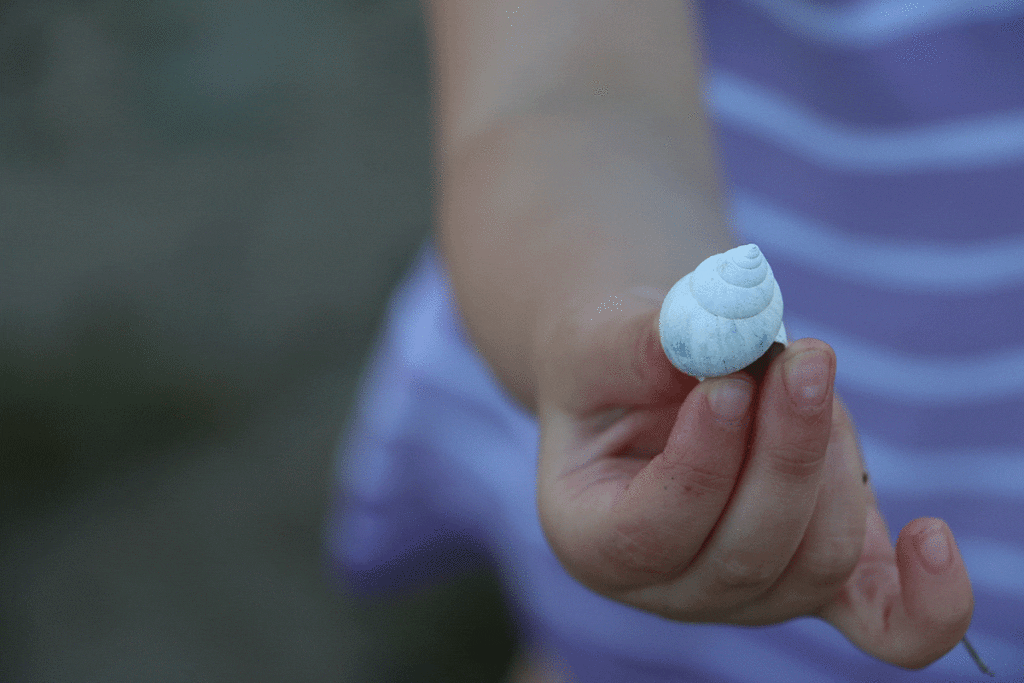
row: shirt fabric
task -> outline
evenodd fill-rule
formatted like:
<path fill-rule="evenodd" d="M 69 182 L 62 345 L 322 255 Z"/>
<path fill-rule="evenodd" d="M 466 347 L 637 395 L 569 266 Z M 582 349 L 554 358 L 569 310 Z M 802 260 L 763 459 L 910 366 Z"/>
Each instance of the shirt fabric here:
<path fill-rule="evenodd" d="M 737 244 L 758 243 L 781 285 L 790 340 L 813 336 L 832 345 L 838 359 L 836 387 L 855 419 L 868 471 L 893 541 L 907 521 L 926 516 L 944 519 L 953 531 L 972 580 L 976 610 L 967 636 L 998 679 L 1015 680 L 1024 672 L 1024 434 L 1020 420 L 1024 412 L 1024 1 L 881 2 L 768 0 L 705 0 L 697 2 L 706 68 L 705 103 L 718 140 Z M 349 591 L 392 592 L 491 562 L 499 571 L 523 636 L 557 649 L 580 683 L 913 681 L 917 683 L 986 680 L 961 645 L 922 671 L 910 672 L 866 656 L 826 622 L 810 617 L 759 628 L 673 622 L 597 596 L 566 574 L 543 538 L 535 504 L 537 422 L 514 403 L 466 337 L 442 262 L 429 238 L 390 301 L 385 327 L 363 378 L 357 404 L 346 423 L 337 456 L 337 501 L 327 524 L 327 556 Z"/>

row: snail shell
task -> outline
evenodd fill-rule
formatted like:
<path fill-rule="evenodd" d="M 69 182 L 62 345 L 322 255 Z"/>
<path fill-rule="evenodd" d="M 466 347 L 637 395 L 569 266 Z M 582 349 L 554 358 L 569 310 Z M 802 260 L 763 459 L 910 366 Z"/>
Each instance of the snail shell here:
<path fill-rule="evenodd" d="M 692 272 L 683 277 L 670 289 L 661 306 L 659 320 L 659 333 L 662 346 L 670 362 L 681 371 L 702 381 L 707 377 L 723 376 L 745 368 L 764 354 L 774 342 L 789 344 L 782 320 L 783 304 L 781 292 L 770 267 L 756 244 L 747 244 L 707 258 Z"/>

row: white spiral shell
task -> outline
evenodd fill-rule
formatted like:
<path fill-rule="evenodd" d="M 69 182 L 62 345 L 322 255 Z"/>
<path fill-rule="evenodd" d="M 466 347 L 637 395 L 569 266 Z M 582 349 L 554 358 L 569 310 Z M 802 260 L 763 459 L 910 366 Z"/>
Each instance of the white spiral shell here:
<path fill-rule="evenodd" d="M 783 305 L 781 291 L 764 256 L 755 244 L 747 244 L 710 257 L 671 287 L 662 304 L 659 319 L 659 333 L 662 346 L 668 358 L 677 369 L 702 381 L 707 377 L 724 376 L 746 367 L 763 355 L 773 342 L 788 343 L 782 319 Z"/>

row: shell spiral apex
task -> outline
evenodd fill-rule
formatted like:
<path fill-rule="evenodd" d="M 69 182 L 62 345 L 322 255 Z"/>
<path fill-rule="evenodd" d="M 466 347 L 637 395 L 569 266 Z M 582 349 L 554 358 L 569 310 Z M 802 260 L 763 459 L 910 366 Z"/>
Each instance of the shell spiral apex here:
<path fill-rule="evenodd" d="M 707 377 L 724 376 L 748 366 L 766 352 L 773 342 L 788 344 L 782 319 L 783 303 L 781 292 L 770 267 L 756 244 L 747 244 L 710 257 L 676 283 L 664 298 L 659 317 L 659 331 L 661 344 L 668 358 L 677 369 L 702 381 Z"/>

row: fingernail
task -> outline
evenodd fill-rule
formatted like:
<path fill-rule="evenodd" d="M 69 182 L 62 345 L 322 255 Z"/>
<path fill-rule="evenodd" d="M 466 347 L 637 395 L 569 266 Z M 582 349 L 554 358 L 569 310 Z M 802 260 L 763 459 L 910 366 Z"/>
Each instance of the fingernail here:
<path fill-rule="evenodd" d="M 708 398 L 712 410 L 719 419 L 726 421 L 735 421 L 744 416 L 750 403 L 752 395 L 752 387 L 747 381 L 736 379 L 716 380 L 709 391 Z"/>
<path fill-rule="evenodd" d="M 915 545 L 924 566 L 931 572 L 937 574 L 943 571 L 948 565 L 952 556 L 947 536 L 941 525 L 936 524 L 926 531 L 915 536 Z"/>
<path fill-rule="evenodd" d="M 788 360 L 785 366 L 784 379 L 790 398 L 798 408 L 807 408 L 820 406 L 824 402 L 827 392 L 830 370 L 830 364 L 824 352 L 818 351 L 809 351 L 798 355 Z"/>

